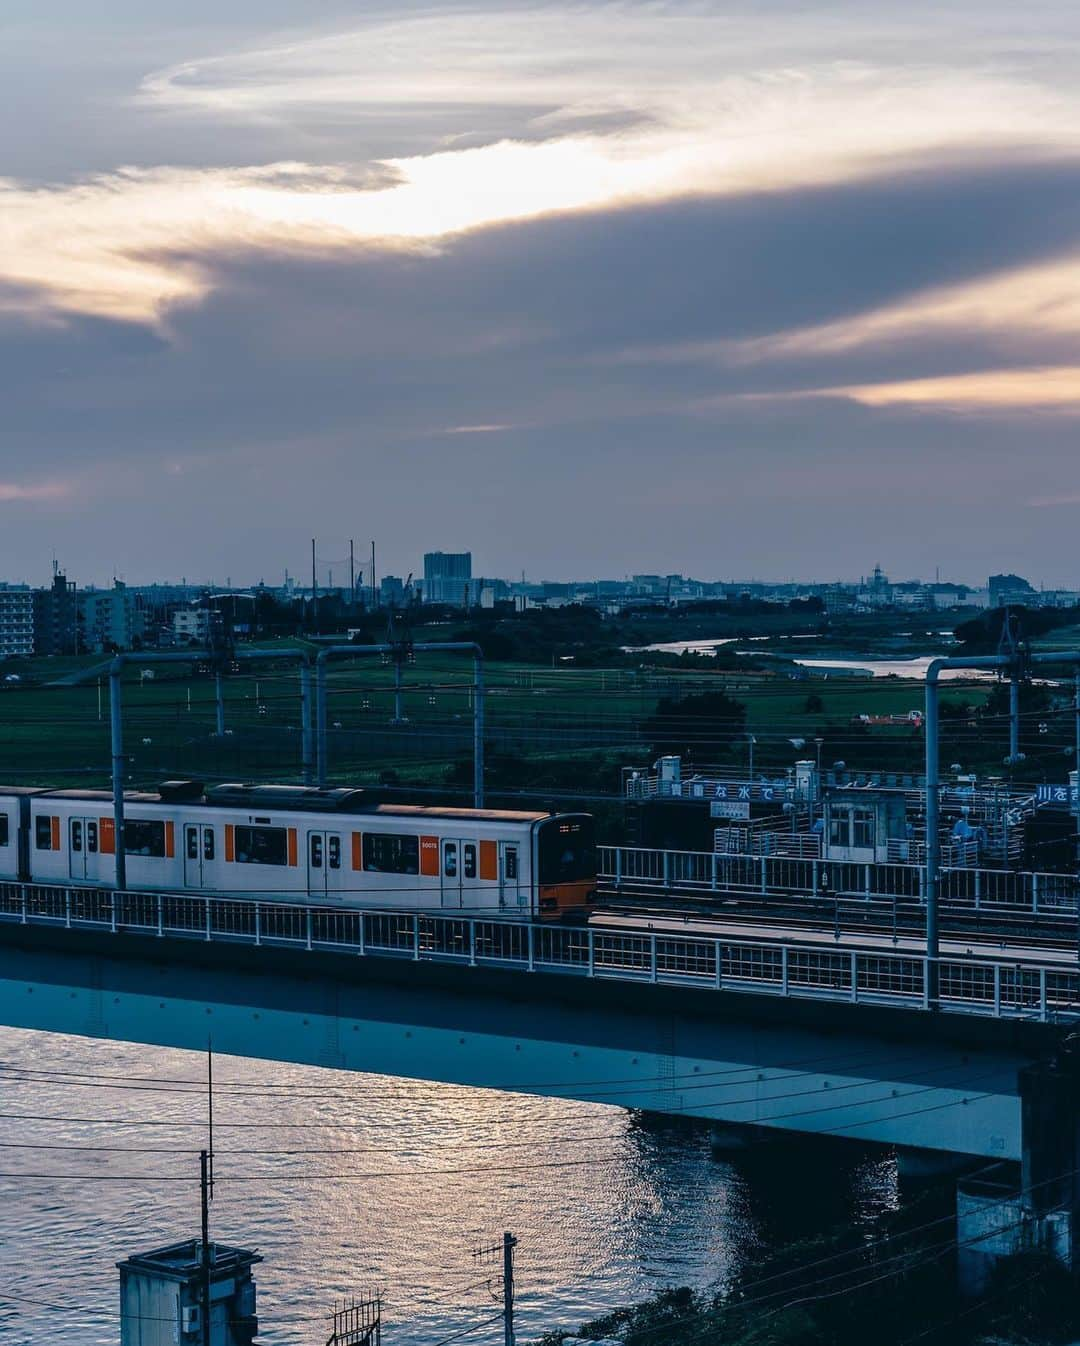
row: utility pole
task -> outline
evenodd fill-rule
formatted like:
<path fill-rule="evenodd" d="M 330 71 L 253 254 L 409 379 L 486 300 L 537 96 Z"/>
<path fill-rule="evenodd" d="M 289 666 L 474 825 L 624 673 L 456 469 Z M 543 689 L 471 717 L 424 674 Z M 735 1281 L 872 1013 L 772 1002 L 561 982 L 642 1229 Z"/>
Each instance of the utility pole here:
<path fill-rule="evenodd" d="M 504 1346 L 514 1346 L 514 1250 L 517 1245 L 517 1240 L 509 1231 L 503 1234 L 503 1288 Z"/>
<path fill-rule="evenodd" d="M 350 572 L 350 605 L 355 604 L 356 598 L 355 568 L 354 551 L 354 540 L 350 539 L 349 549 L 350 548 L 349 558 Z"/>
<path fill-rule="evenodd" d="M 500 1243 L 496 1243 L 478 1248 L 473 1253 L 474 1260 L 481 1263 L 497 1259 L 501 1248 L 502 1260 L 503 1317 L 504 1329 L 504 1346 L 514 1346 L 515 1341 L 514 1326 L 514 1251 L 519 1241 L 509 1232 L 505 1232 Z"/>
<path fill-rule="evenodd" d="M 371 605 L 373 611 L 377 607 L 376 592 L 376 548 L 374 538 L 371 543 Z"/>
<path fill-rule="evenodd" d="M 209 1198 L 208 1163 L 208 1152 L 204 1150 L 200 1153 L 201 1181 L 201 1298 L 202 1340 L 203 1346 L 211 1346 L 210 1313 L 211 1296 L 210 1291 L 210 1255 L 208 1226 L 209 1222 L 208 1202 Z"/>
<path fill-rule="evenodd" d="M 1075 791 L 1074 804 L 1077 822 L 1077 859 L 1080 863 L 1080 669 L 1075 673 L 1075 745 L 1074 749 Z M 1077 945 L 1078 960 L 1080 960 L 1080 924 L 1078 924 Z M 1080 902 L 1078 902 L 1078 923 L 1080 923 Z"/>

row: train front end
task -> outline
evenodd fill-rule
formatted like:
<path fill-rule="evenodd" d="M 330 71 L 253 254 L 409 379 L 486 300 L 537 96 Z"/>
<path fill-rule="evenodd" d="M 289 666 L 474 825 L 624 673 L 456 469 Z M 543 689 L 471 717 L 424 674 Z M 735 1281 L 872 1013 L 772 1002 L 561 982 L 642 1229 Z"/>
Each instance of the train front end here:
<path fill-rule="evenodd" d="M 594 908 L 597 895 L 597 860 L 594 818 L 588 814 L 557 814 L 535 824 L 537 915 L 544 920 L 584 920 Z"/>

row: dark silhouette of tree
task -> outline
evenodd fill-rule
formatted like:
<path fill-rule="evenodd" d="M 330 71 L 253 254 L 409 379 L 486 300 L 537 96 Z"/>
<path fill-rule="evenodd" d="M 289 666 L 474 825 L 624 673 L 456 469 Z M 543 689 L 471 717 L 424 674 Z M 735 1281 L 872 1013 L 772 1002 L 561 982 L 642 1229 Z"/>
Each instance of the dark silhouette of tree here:
<path fill-rule="evenodd" d="M 728 754 L 737 740 L 745 735 L 746 709 L 742 703 L 721 691 L 710 691 L 677 698 L 663 698 L 657 704 L 655 712 L 643 723 L 643 733 L 657 756 L 677 754 L 687 759 L 701 762 L 714 761 Z"/>

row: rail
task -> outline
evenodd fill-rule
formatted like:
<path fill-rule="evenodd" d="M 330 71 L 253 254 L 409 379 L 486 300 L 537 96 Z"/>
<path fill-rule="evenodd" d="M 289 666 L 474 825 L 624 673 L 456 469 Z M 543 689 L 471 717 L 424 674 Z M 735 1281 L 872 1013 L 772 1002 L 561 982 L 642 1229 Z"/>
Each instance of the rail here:
<path fill-rule="evenodd" d="M 501 968 L 610 980 L 923 1009 L 928 1006 L 926 959 L 916 954 L 816 947 L 751 939 L 669 935 L 647 931 L 619 931 L 418 912 L 387 912 L 264 901 L 218 895 L 157 893 L 18 883 L 0 884 L 0 923 L 149 936 L 166 941 L 181 940 L 342 953 L 360 957 Z M 1047 1022 L 1080 1018 L 1080 971 L 957 957 L 940 963 L 940 1007 L 941 1011 Z"/>
<path fill-rule="evenodd" d="M 692 895 L 713 893 L 753 895 L 763 898 L 782 896 L 878 900 L 920 903 L 924 900 L 925 869 L 910 863 L 856 863 L 780 855 L 757 855 L 599 846 L 598 869 L 602 891 L 643 894 Z M 941 870 L 941 903 L 966 911 L 1006 916 L 1049 915 L 1069 918 L 1077 913 L 1078 877 L 1070 874 L 988 869 L 959 866 Z"/>

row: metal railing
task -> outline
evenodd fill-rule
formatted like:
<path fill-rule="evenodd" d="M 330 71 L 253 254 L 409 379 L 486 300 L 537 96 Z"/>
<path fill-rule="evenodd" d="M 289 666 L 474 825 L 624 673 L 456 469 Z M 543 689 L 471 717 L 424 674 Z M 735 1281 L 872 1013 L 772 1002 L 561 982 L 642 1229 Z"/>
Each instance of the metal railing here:
<path fill-rule="evenodd" d="M 393 912 L 264 901 L 218 895 L 155 893 L 16 883 L 0 884 L 0 925 L 16 924 L 186 940 L 327 951 L 358 956 L 505 968 L 594 978 L 911 1008 L 927 1008 L 926 958 L 910 953 L 810 946 L 776 941 L 566 926 L 415 912 Z M 940 1009 L 951 1012 L 1045 1021 L 1080 1018 L 1080 971 L 957 957 L 940 963 Z"/>
<path fill-rule="evenodd" d="M 712 893 L 756 895 L 763 898 L 781 896 L 921 902 L 924 896 L 925 871 L 921 865 L 906 863 L 857 863 L 778 855 L 755 855 L 599 846 L 598 867 L 601 891 L 611 893 L 689 895 Z M 1080 879 L 1071 874 L 985 869 L 963 865 L 942 868 L 940 897 L 941 902 L 976 914 L 1074 916 Z"/>

